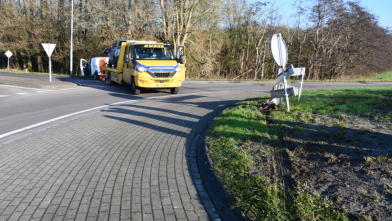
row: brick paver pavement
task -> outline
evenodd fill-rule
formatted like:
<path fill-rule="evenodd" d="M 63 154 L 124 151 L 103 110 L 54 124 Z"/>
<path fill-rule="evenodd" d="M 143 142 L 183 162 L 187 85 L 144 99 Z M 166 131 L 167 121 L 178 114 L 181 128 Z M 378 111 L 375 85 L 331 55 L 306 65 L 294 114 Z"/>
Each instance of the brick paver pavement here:
<path fill-rule="evenodd" d="M 195 95 L 181 95 L 140 101 L 120 106 L 116 106 L 54 126 L 19 139 L 0 145 L 0 220 L 166 220 L 220 220 L 212 202 L 204 187 L 197 165 L 196 146 L 202 134 L 214 117 L 230 104 L 246 98 L 260 96 L 260 92 L 221 92 Z"/>

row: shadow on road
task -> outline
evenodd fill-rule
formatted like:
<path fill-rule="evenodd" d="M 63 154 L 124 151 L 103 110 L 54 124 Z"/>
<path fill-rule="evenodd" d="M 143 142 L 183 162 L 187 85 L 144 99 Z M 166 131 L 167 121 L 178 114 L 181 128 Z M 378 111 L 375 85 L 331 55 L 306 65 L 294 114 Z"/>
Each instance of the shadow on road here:
<path fill-rule="evenodd" d="M 204 136 L 215 117 L 231 104 L 238 102 L 238 99 L 221 99 L 213 96 L 191 95 L 167 97 L 160 99 L 154 100 L 154 103 L 128 104 L 105 110 L 105 117 L 133 125 L 169 135 L 181 137 L 186 139 L 185 147 L 185 156 L 188 167 L 188 173 L 196 189 L 200 189 L 200 165 L 197 164 L 198 156 L 205 154 L 204 145 Z M 286 140 L 283 146 L 294 152 L 296 147 L 303 146 L 305 141 L 310 144 L 305 148 L 311 159 L 321 159 L 322 163 L 331 154 L 334 156 L 341 156 L 341 163 L 332 164 L 332 163 L 327 164 L 322 167 L 310 167 L 303 173 L 305 178 L 307 174 L 313 174 L 312 177 L 317 177 L 316 174 L 321 175 L 328 176 L 329 171 L 337 171 L 333 182 L 339 181 L 341 176 L 345 176 L 346 163 L 350 163 L 350 167 L 354 167 L 362 168 L 365 156 L 378 156 L 388 154 L 391 148 L 386 148 L 387 141 L 392 139 L 392 135 L 386 134 L 382 135 L 382 140 L 386 142 L 385 145 L 375 145 L 374 142 L 380 142 L 380 134 L 372 131 L 367 131 L 366 136 L 372 141 L 363 144 L 350 141 L 349 137 L 353 134 L 360 134 L 364 132 L 359 129 L 345 129 L 339 126 L 331 126 L 327 128 L 323 126 L 316 126 L 311 124 L 301 123 L 300 125 L 303 129 L 303 133 L 308 134 L 305 136 L 296 136 L 296 139 Z M 289 125 L 293 122 L 285 121 L 275 121 L 267 125 L 269 136 L 283 137 L 293 133 L 286 129 L 283 125 Z M 227 131 L 221 132 L 216 136 L 230 138 L 237 138 L 253 140 L 265 140 L 269 138 L 265 137 L 256 137 Z M 341 136 L 342 130 L 350 130 L 347 134 L 346 140 L 338 144 L 335 139 L 325 143 L 321 142 L 327 140 L 332 136 Z M 340 192 L 344 187 L 337 185 L 326 188 L 322 194 L 340 193 L 343 198 L 346 196 Z M 366 175 L 363 170 L 359 169 L 355 172 L 354 178 L 346 176 L 344 183 L 351 182 L 349 186 L 353 186 L 355 182 L 349 180 Z M 248 119 L 244 118 L 239 120 L 234 120 L 230 123 L 234 125 L 241 125 L 241 121 Z M 203 204 L 203 199 L 199 198 L 199 202 Z M 168 109 L 162 108 L 162 105 L 169 107 Z"/>
<path fill-rule="evenodd" d="M 131 124 L 131 128 L 137 129 L 141 127 L 161 133 L 177 137 L 186 138 L 184 150 L 188 170 L 183 172 L 186 173 L 192 178 L 192 184 L 198 192 L 199 195 L 197 201 L 204 206 L 209 199 L 201 198 L 206 191 L 202 183 L 206 181 L 201 178 L 198 163 L 198 154 L 205 155 L 204 142 L 205 133 L 215 117 L 231 104 L 240 101 L 237 99 L 231 99 L 225 100 L 217 98 L 198 95 L 188 95 L 186 96 L 176 96 L 154 100 L 154 103 L 147 102 L 132 104 L 128 104 L 108 109 L 104 111 L 105 117 L 115 120 Z M 170 109 L 161 108 L 162 104 Z M 171 137 L 169 136 L 163 135 L 163 137 Z M 145 133 L 149 133 L 147 129 Z M 154 149 L 159 147 L 151 147 Z"/>

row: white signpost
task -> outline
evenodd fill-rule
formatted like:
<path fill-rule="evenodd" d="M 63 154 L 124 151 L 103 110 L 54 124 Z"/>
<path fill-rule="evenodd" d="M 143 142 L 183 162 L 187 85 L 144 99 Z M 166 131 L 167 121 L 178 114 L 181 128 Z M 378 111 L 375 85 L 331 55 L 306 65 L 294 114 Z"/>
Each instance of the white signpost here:
<path fill-rule="evenodd" d="M 5 54 L 8 58 L 7 69 L 8 71 L 9 69 L 9 58 L 13 55 L 11 51 L 8 50 Z"/>
<path fill-rule="evenodd" d="M 290 111 L 289 102 L 289 96 L 295 96 L 299 95 L 298 100 L 299 102 L 302 89 L 303 81 L 305 73 L 305 68 L 294 68 L 292 65 L 287 68 L 285 68 L 288 58 L 288 54 L 286 46 L 284 41 L 280 33 L 272 36 L 270 44 L 271 52 L 274 59 L 277 65 L 281 67 L 279 71 L 275 86 L 274 86 L 272 91 L 270 91 L 272 98 L 280 98 L 284 96 L 285 98 L 286 107 L 288 112 Z M 287 78 L 291 76 L 302 76 L 301 82 L 299 91 L 297 87 L 289 87 L 287 84 Z M 282 84 L 283 80 L 283 85 Z"/>
<path fill-rule="evenodd" d="M 49 58 L 49 68 L 50 78 L 50 82 L 52 82 L 51 77 L 51 55 L 56 45 L 57 44 L 43 43 L 42 44 L 42 45 L 47 54 Z"/>

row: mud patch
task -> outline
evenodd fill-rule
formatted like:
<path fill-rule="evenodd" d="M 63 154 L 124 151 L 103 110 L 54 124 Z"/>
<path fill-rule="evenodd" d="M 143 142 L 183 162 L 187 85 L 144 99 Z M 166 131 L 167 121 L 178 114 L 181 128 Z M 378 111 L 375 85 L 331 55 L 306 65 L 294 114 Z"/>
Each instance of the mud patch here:
<path fill-rule="evenodd" d="M 380 220 L 392 220 L 392 130 L 387 127 L 391 122 L 380 122 L 367 117 L 333 116 L 307 113 L 298 113 L 297 123 L 286 122 L 286 134 L 283 139 L 289 153 L 291 168 L 290 172 L 295 184 L 305 184 L 317 192 L 322 194 L 326 200 L 333 201 L 334 207 L 346 212 L 359 219 Z"/>
<path fill-rule="evenodd" d="M 249 172 L 249 176 L 256 176 L 269 177 L 272 182 L 284 184 L 287 187 L 291 187 L 294 183 L 291 177 L 291 173 L 292 169 L 290 159 L 288 154 L 287 154 L 285 141 L 280 136 L 275 140 L 271 140 L 267 145 L 262 145 L 256 140 L 250 140 L 244 144 L 240 146 L 240 148 L 249 147 L 254 150 L 254 154 L 252 156 L 252 161 L 255 163 L 253 167 Z M 273 118 L 271 114 L 277 108 L 275 105 L 271 105 L 268 109 L 261 111 L 267 124 L 268 125 L 273 123 Z M 258 154 L 258 152 L 261 153 L 263 154 Z"/>

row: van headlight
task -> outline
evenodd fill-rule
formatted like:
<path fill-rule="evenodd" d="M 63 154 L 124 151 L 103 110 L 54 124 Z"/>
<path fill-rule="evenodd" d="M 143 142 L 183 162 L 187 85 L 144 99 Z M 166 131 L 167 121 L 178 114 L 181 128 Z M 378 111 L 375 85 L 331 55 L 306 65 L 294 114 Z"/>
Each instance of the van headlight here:
<path fill-rule="evenodd" d="M 136 66 L 136 70 L 139 72 L 143 72 L 147 71 L 147 69 L 141 66 L 137 65 Z"/>
<path fill-rule="evenodd" d="M 178 66 L 175 70 L 176 72 L 180 72 L 180 68 Z"/>

